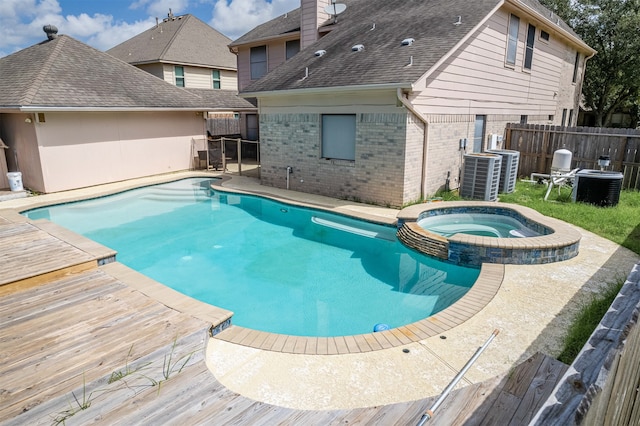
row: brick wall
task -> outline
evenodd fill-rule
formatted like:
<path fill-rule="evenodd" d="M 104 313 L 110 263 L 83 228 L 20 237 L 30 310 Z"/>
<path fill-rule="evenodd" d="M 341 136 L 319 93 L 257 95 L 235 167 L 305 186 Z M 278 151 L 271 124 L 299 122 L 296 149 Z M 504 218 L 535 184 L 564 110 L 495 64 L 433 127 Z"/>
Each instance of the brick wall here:
<path fill-rule="evenodd" d="M 282 188 L 286 187 L 286 166 L 294 167 L 288 187 L 293 190 L 351 200 L 400 207 L 405 201 L 406 193 L 412 196 L 419 193 L 419 181 L 412 182 L 421 166 L 421 157 L 417 154 L 416 140 L 422 140 L 419 126 L 407 119 L 407 113 L 370 113 L 356 114 L 356 148 L 355 161 L 321 159 L 320 113 L 282 114 L 260 114 L 261 152 L 261 184 Z M 411 185 L 417 189 L 405 189 L 408 185 L 405 181 L 405 165 L 411 171 Z M 410 133 L 409 156 L 405 151 L 406 134 Z"/>
<path fill-rule="evenodd" d="M 425 196 L 432 196 L 438 191 L 446 188 L 453 189 L 458 189 L 460 185 L 460 171 L 464 153 L 472 153 L 473 144 L 475 115 L 431 115 L 427 117 L 429 122 L 428 131 L 428 145 L 426 183 Z M 486 119 L 484 148 L 488 149 L 489 135 L 494 134 L 504 136 L 506 124 L 520 121 L 520 115 L 488 115 Z M 528 122 L 534 124 L 549 124 L 548 116 L 528 116 Z M 466 151 L 460 149 L 460 141 L 463 137 L 468 139 Z M 497 148 L 504 148 L 503 144 L 499 144 Z"/>
<path fill-rule="evenodd" d="M 288 188 L 298 191 L 381 205 L 398 207 L 420 199 L 424 159 L 423 154 L 423 123 L 414 116 L 403 111 L 399 113 L 356 113 L 356 161 L 332 160 L 321 158 L 321 113 L 276 114 L 260 113 L 261 155 L 261 184 L 286 189 L 286 168 L 290 165 L 293 169 Z M 460 139 L 467 138 L 467 153 L 472 152 L 475 115 L 428 115 L 428 150 L 424 192 L 426 197 L 433 196 L 439 189 L 459 189 L 461 164 L 465 151 L 460 149 Z M 503 136 L 506 123 L 519 121 L 520 116 L 510 115 L 489 115 L 486 120 L 485 147 L 492 132 Z M 548 123 L 548 116 L 540 117 L 529 117 L 529 122 Z"/>

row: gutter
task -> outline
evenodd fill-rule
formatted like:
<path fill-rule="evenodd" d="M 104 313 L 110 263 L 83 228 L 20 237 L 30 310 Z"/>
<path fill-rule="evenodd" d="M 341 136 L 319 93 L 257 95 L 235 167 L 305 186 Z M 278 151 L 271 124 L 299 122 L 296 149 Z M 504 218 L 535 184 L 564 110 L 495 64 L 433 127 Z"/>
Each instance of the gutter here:
<path fill-rule="evenodd" d="M 547 16 L 525 4 L 519 0 L 506 0 L 505 3 L 508 3 L 529 15 L 537 18 L 542 23 L 552 28 L 574 44 L 580 47 L 585 51 L 590 52 L 592 57 L 596 51 L 588 45 L 576 35 L 572 34 L 560 26 L 556 20 L 555 26 L 553 25 L 553 20 Z M 560 21 L 560 16 L 556 18 Z M 554 15 L 553 12 L 549 11 Z"/>
<path fill-rule="evenodd" d="M 176 108 L 164 107 L 152 108 L 154 107 L 94 107 L 39 107 L 33 106 L 35 107 L 17 107 L 13 109 L 0 109 L 0 111 L 4 111 L 9 112 L 13 111 L 24 112 L 142 112 L 157 111 L 188 112 L 203 112 L 216 110 L 205 107 Z M 233 108 L 218 108 L 218 110 L 228 111 Z"/>
<path fill-rule="evenodd" d="M 424 123 L 423 140 L 423 166 L 421 172 L 420 197 L 424 200 L 426 196 L 425 186 L 426 184 L 426 170 L 428 162 L 428 139 L 429 121 L 417 111 L 404 95 L 401 88 L 397 88 L 396 97 L 402 104 L 406 108 L 420 120 Z"/>
<path fill-rule="evenodd" d="M 265 91 L 241 92 L 237 95 L 244 98 L 272 96 L 287 96 L 299 94 L 316 94 L 342 92 L 367 91 L 373 90 L 404 89 L 412 89 L 412 83 L 385 83 L 383 84 L 376 84 L 356 85 L 329 87 L 318 87 L 295 89 L 289 89 Z"/>
<path fill-rule="evenodd" d="M 227 45 L 231 53 L 238 53 L 239 47 L 251 47 L 258 46 L 265 43 L 265 42 L 282 39 L 282 41 L 290 40 L 295 39 L 294 35 L 300 36 L 300 29 L 292 31 L 281 33 L 275 35 L 271 35 L 256 39 L 244 42 L 239 43 L 233 42 Z"/>

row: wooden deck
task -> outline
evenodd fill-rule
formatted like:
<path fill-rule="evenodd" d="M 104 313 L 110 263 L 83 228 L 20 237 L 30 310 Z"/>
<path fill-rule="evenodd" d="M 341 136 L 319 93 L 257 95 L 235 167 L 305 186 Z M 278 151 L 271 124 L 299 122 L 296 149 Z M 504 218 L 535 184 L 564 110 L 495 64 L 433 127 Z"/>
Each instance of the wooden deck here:
<path fill-rule="evenodd" d="M 0 278 L 4 284 L 0 291 L 0 424 L 11 425 L 64 423 L 69 424 L 211 424 L 262 425 L 415 424 L 435 398 L 391 405 L 350 410 L 304 411 L 275 406 L 251 400 L 227 389 L 216 380 L 206 367 L 204 350 L 212 322 L 191 314 L 188 309 L 173 309 L 123 280 L 117 263 L 99 267 L 96 257 L 84 250 L 82 240 L 67 247 L 63 241 L 30 223 L 14 223 L 0 218 Z M 553 388 L 567 366 L 541 355 L 536 355 L 518 367 L 507 377 L 499 377 L 455 391 L 439 408 L 429 425 L 474 424 L 499 425 L 526 423 Z M 38 260 L 44 260 L 42 252 L 29 251 L 30 256 L 23 255 L 20 273 L 5 270 L 5 259 L 17 259 L 21 252 L 30 249 L 30 237 L 35 245 L 45 240 L 59 249 L 48 252 L 48 257 L 63 258 L 57 254 L 68 250 L 71 260 L 66 267 L 54 262 L 55 275 L 48 275 Z M 85 270 L 76 270 L 75 260 L 93 265 Z"/>

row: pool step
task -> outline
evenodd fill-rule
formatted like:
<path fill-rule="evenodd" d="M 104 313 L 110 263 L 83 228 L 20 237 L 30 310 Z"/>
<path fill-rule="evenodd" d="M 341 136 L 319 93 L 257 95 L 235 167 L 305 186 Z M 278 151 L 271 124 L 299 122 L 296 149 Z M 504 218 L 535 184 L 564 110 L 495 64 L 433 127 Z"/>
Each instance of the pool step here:
<path fill-rule="evenodd" d="M 49 281 L 76 274 L 97 268 L 101 264 L 108 263 L 115 260 L 116 252 L 46 220 L 29 221 L 22 216 L 10 215 L 0 211 L 0 218 L 5 219 L 0 221 L 0 258 L 4 259 L 0 272 L 0 294 L 5 294 L 36 286 Z"/>

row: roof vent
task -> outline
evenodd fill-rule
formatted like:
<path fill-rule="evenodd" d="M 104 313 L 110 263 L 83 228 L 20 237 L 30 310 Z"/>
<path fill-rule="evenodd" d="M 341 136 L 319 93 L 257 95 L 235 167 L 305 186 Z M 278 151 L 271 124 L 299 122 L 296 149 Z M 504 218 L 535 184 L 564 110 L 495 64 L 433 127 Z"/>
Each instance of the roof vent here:
<path fill-rule="evenodd" d="M 457 16 L 457 18 L 456 22 L 452 23 L 455 25 L 461 25 L 462 23 L 462 18 L 461 16 Z"/>
<path fill-rule="evenodd" d="M 326 55 L 326 50 L 319 50 L 315 52 L 314 55 L 319 57 L 324 55 L 325 53 Z"/>
<path fill-rule="evenodd" d="M 407 38 L 403 40 L 402 39 L 401 45 L 404 46 L 411 46 L 415 40 L 412 38 Z"/>
<path fill-rule="evenodd" d="M 42 30 L 46 33 L 48 40 L 52 40 L 57 38 L 58 28 L 53 25 L 45 25 Z"/>
<path fill-rule="evenodd" d="M 351 50 L 356 52 L 363 51 L 364 49 L 364 45 L 360 44 L 355 44 L 357 45 L 352 46 Z"/>

